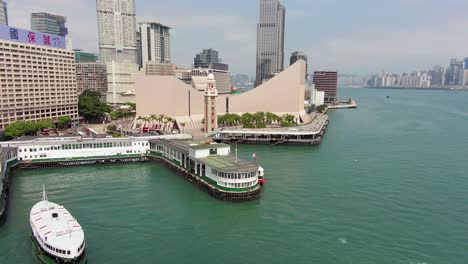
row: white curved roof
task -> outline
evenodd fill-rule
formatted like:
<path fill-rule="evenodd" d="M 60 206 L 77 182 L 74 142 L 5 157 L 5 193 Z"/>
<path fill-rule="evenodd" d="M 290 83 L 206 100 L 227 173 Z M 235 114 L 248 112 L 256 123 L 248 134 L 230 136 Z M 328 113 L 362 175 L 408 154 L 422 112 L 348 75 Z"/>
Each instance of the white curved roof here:
<path fill-rule="evenodd" d="M 74 258 L 80 255 L 84 248 L 84 232 L 81 226 L 75 218 L 71 215 L 67 209 L 60 205 L 47 201 L 39 202 L 32 207 L 30 214 L 30 218 L 31 228 L 36 231 L 37 237 L 52 248 L 43 248 L 48 252 L 63 258 Z M 52 216 L 56 214 L 57 218 Z M 62 250 L 65 254 L 61 254 Z M 66 253 L 70 250 L 70 254 Z M 59 249 L 59 251 L 54 249 Z"/>

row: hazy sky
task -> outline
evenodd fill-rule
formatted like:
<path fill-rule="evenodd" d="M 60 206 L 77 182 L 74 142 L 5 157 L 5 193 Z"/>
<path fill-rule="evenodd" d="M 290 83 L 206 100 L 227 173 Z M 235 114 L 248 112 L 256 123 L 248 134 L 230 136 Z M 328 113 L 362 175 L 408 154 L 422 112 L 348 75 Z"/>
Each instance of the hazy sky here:
<path fill-rule="evenodd" d="M 286 19 L 285 62 L 289 62 L 289 55 L 296 50 L 303 50 L 308 54 L 310 67 L 314 69 L 333 69 L 345 73 L 368 74 L 384 69 L 391 72 L 398 72 L 429 68 L 436 64 L 446 65 L 451 57 L 468 57 L 468 0 L 282 0 L 286 8 Z M 230 64 L 232 73 L 244 73 L 255 75 L 256 26 L 258 18 L 258 0 L 137 0 L 137 21 L 156 21 L 172 26 L 172 62 L 180 66 L 191 66 L 194 55 L 204 48 L 213 48 L 219 50 L 223 62 Z M 29 15 L 32 12 L 44 11 L 67 16 L 70 35 L 73 39 L 74 47 L 98 52 L 96 12 L 96 0 L 7 0 L 8 6 L 10 25 L 30 29 Z"/>

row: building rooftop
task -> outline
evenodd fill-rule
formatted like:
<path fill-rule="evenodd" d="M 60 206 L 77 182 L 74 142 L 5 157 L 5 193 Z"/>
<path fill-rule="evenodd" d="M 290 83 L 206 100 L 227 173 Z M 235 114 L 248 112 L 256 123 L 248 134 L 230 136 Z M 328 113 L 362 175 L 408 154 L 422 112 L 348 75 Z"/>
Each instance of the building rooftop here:
<path fill-rule="evenodd" d="M 191 149 L 198 150 L 208 149 L 219 148 L 230 148 L 230 146 L 226 144 L 220 143 L 214 143 L 208 142 L 210 143 L 204 142 L 199 142 L 187 140 L 166 140 L 162 139 L 159 141 L 163 141 L 166 145 L 188 152 L 190 148 Z"/>
<path fill-rule="evenodd" d="M 205 158 L 199 159 L 204 163 L 211 168 L 219 170 L 225 172 L 251 172 L 257 170 L 259 166 L 256 162 L 238 159 L 236 163 L 236 157 L 230 156 L 210 156 Z"/>

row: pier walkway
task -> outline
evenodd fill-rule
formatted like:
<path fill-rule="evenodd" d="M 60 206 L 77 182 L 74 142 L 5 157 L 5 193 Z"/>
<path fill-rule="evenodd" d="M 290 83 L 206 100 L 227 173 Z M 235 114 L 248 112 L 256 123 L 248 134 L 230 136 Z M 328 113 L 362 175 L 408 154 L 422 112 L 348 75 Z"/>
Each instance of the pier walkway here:
<path fill-rule="evenodd" d="M 310 145 L 316 145 L 320 144 L 325 133 L 329 122 L 328 115 L 325 114 L 313 113 L 310 123 L 302 126 L 292 127 L 264 128 L 259 129 L 255 128 L 251 129 L 247 128 L 222 128 L 214 137 L 214 141 L 229 143 L 235 142 L 245 144 L 272 144 L 276 145 L 283 144 Z"/>

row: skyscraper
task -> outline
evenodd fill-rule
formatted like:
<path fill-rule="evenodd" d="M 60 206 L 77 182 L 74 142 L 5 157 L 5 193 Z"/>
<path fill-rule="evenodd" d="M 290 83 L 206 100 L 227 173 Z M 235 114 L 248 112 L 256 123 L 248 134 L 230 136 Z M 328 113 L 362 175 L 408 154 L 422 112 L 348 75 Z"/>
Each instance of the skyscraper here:
<path fill-rule="evenodd" d="M 260 0 L 260 15 L 259 22 L 257 26 L 257 46 L 256 69 L 257 74 L 256 81 L 257 86 L 270 78 L 276 73 L 281 72 L 284 68 L 284 43 L 285 21 L 285 9 L 279 0 Z"/>
<path fill-rule="evenodd" d="M 293 52 L 290 59 L 290 65 L 292 65 L 297 62 L 297 61 L 302 59 L 303 60 L 306 62 L 306 77 L 307 79 L 308 70 L 308 66 L 307 61 L 308 63 L 308 59 L 307 55 L 304 52 L 300 51 L 295 51 L 297 52 Z"/>
<path fill-rule="evenodd" d="M 43 12 L 38 13 L 31 13 L 31 30 L 49 34 L 58 35 L 64 37 L 68 35 L 68 30 L 65 24 L 67 20 L 65 16 L 56 15 Z"/>
<path fill-rule="evenodd" d="M 458 85 L 460 81 L 460 72 L 463 68 L 463 62 L 456 59 L 451 59 L 450 64 L 449 72 L 448 85 Z"/>
<path fill-rule="evenodd" d="M 0 0 L 0 25 L 8 25 L 7 5 L 5 1 L 4 0 Z"/>
<path fill-rule="evenodd" d="M 137 52 L 136 29 L 136 11 L 135 0 L 97 0 L 97 14 L 99 39 L 100 59 L 101 63 L 109 63 L 113 61 L 118 62 L 122 62 L 137 63 Z"/>
<path fill-rule="evenodd" d="M 138 71 L 137 46 L 136 21 L 136 13 L 135 0 L 97 0 L 97 15 L 100 56 L 100 62 L 107 65 L 108 81 L 107 102 L 111 104 L 119 104 L 135 101 L 135 75 Z"/>
<path fill-rule="evenodd" d="M 139 24 L 139 36 L 140 40 L 139 47 L 139 56 L 142 56 L 139 59 L 140 68 L 146 68 L 146 63 L 150 62 L 163 63 L 170 63 L 171 59 L 170 50 L 170 27 L 154 22 L 143 22 Z"/>
<path fill-rule="evenodd" d="M 200 53 L 196 54 L 196 56 L 194 59 L 194 68 L 206 68 L 210 67 L 210 64 L 215 63 L 220 63 L 218 50 L 217 52 L 216 50 L 209 48 L 211 49 L 205 49 Z"/>

